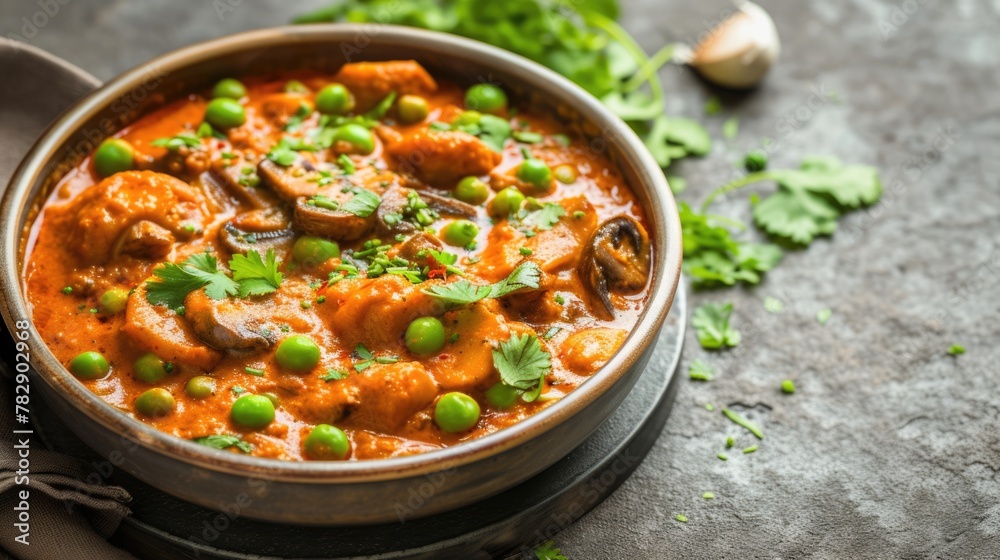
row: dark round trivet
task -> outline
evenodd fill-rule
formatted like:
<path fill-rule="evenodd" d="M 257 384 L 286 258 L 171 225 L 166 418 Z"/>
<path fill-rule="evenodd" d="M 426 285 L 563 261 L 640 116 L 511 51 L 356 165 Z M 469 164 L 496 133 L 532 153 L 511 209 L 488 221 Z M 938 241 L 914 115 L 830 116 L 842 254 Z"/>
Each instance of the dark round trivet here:
<path fill-rule="evenodd" d="M 106 471 L 99 475 L 129 490 L 134 499 L 130 506 L 134 514 L 125 520 L 111 541 L 145 559 L 206 558 L 210 559 L 309 558 L 490 558 L 514 554 L 554 535 L 605 499 L 632 473 L 655 442 L 667 418 L 676 388 L 676 370 L 683 343 L 686 300 L 681 288 L 646 369 L 620 408 L 580 447 L 541 474 L 500 495 L 462 509 L 422 519 L 404 519 L 402 523 L 362 527 L 305 527 L 280 525 L 240 518 L 238 502 L 218 505 L 229 513 L 200 508 L 161 492 L 123 472 L 114 469 L 85 446 L 42 404 L 35 405 L 32 415 L 39 438 L 51 449 L 91 460 Z M 433 490 L 433 480 L 429 480 L 404 500 L 403 507 L 419 506 L 419 493 Z"/>

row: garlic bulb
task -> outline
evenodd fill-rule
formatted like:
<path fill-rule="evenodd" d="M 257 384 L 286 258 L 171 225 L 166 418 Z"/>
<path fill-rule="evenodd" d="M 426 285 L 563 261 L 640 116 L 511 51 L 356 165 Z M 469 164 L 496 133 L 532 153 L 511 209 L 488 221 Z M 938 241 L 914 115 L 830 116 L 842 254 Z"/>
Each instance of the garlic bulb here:
<path fill-rule="evenodd" d="M 780 42 L 775 24 L 767 12 L 753 2 L 743 2 L 736 13 L 724 20 L 703 40 L 694 48 L 687 62 L 708 80 L 718 85 L 733 88 L 748 88 L 754 86 L 767 72 L 779 56 Z"/>

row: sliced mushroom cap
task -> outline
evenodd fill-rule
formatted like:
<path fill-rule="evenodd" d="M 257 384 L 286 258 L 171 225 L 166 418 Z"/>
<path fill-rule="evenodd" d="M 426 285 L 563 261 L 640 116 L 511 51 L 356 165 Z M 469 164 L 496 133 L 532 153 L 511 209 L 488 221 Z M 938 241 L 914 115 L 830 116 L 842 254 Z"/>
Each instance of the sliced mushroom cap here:
<path fill-rule="evenodd" d="M 614 316 L 615 308 L 611 300 L 611 292 L 635 293 L 646 285 L 650 269 L 650 246 L 647 232 L 635 219 L 625 216 L 619 216 L 603 222 L 594 232 L 584 250 L 581 268 L 581 274 L 588 286 L 599 298 L 610 315 Z"/>
<path fill-rule="evenodd" d="M 128 227 L 119 237 L 112 251 L 112 259 L 116 258 L 121 255 L 128 255 L 136 258 L 152 260 L 161 259 L 170 253 L 175 239 L 173 234 L 167 229 L 147 220 L 142 220 Z"/>
<path fill-rule="evenodd" d="M 389 216 L 398 216 L 404 214 L 408 204 L 408 193 L 412 190 L 396 185 L 386 190 L 382 197 L 382 201 L 377 211 L 379 227 L 389 234 L 408 233 L 418 230 L 417 226 L 410 221 L 391 218 L 387 220 Z M 474 219 L 478 217 L 478 208 L 453 198 L 426 191 L 416 191 L 419 197 L 427 204 L 428 208 L 439 213 L 453 216 Z"/>
<path fill-rule="evenodd" d="M 265 208 L 277 206 L 280 202 L 269 189 L 257 183 L 257 177 L 252 173 L 246 174 L 242 171 L 247 168 L 241 165 L 231 165 L 203 173 L 200 177 L 203 185 L 211 190 L 222 191 L 242 202 L 256 208 Z"/>
<path fill-rule="evenodd" d="M 228 250 L 233 253 L 245 253 L 251 250 L 255 250 L 262 254 L 270 249 L 278 250 L 285 247 L 293 241 L 295 234 L 290 225 L 290 221 L 285 211 L 278 207 L 246 212 L 235 217 L 225 224 L 219 231 L 219 241 Z"/>
<path fill-rule="evenodd" d="M 184 301 L 185 310 L 184 317 L 191 326 L 193 332 L 200 340 L 218 350 L 235 351 L 259 351 L 270 347 L 275 341 L 272 329 L 267 328 L 268 322 L 266 315 L 261 313 L 265 308 L 247 300 L 231 298 L 216 300 L 211 298 L 199 289 L 190 292 Z"/>
<path fill-rule="evenodd" d="M 295 229 L 308 234 L 340 240 L 354 240 L 363 237 L 375 224 L 378 215 L 374 212 L 365 218 L 339 209 L 334 210 L 325 208 L 309 203 L 309 199 L 302 197 L 295 201 L 293 224 Z"/>
<path fill-rule="evenodd" d="M 301 197 L 315 196 L 319 190 L 319 182 L 311 179 L 315 177 L 316 168 L 308 161 L 301 158 L 292 165 L 285 167 L 265 158 L 258 164 L 257 173 L 273 192 L 285 201 L 292 202 Z"/>
<path fill-rule="evenodd" d="M 398 256 L 409 261 L 415 261 L 421 258 L 425 258 L 426 251 L 430 249 L 435 250 L 441 250 L 443 246 L 441 241 L 436 237 L 424 232 L 420 232 L 410 237 L 398 247 L 397 257 Z"/>

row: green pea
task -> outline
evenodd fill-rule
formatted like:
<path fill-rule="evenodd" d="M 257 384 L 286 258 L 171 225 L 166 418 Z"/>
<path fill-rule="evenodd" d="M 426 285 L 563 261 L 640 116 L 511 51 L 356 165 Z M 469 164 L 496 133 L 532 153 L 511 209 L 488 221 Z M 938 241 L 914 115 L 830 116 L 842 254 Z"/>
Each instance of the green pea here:
<path fill-rule="evenodd" d="M 554 177 L 561 183 L 566 184 L 570 184 L 576 181 L 578 177 L 577 169 L 573 166 L 568 164 L 564 164 L 556 167 L 553 172 Z"/>
<path fill-rule="evenodd" d="M 106 291 L 99 297 L 99 308 L 102 313 L 110 315 L 116 314 L 123 311 L 126 307 L 130 291 L 123 288 L 117 287 Z"/>
<path fill-rule="evenodd" d="M 340 252 L 339 245 L 335 242 L 318 237 L 310 236 L 303 236 L 297 239 L 293 247 L 292 254 L 295 261 L 306 266 L 312 266 L 320 264 L 332 258 L 340 258 Z"/>
<path fill-rule="evenodd" d="M 489 195 L 489 188 L 487 184 L 476 176 L 468 176 L 460 180 L 455 189 L 454 194 L 456 198 L 464 202 L 475 205 L 481 204 L 487 200 Z"/>
<path fill-rule="evenodd" d="M 494 407 L 500 409 L 505 409 L 510 407 L 516 402 L 518 395 L 518 391 L 514 388 L 503 383 L 497 383 L 490 388 L 486 393 L 487 401 Z"/>
<path fill-rule="evenodd" d="M 354 109 L 355 105 L 355 98 L 351 93 L 344 85 L 335 83 L 327 85 L 320 90 L 316 98 L 316 107 L 319 112 L 326 114 L 342 114 L 347 113 Z"/>
<path fill-rule="evenodd" d="M 477 422 L 480 416 L 480 406 L 471 396 L 458 392 L 452 392 L 444 395 L 439 399 L 435 407 L 434 416 L 435 423 L 443 430 L 450 433 L 462 432 L 472 428 Z"/>
<path fill-rule="evenodd" d="M 458 247 L 463 247 L 467 246 L 474 241 L 479 233 L 479 227 L 474 223 L 468 220 L 460 219 L 452 222 L 445 226 L 441 232 L 441 237 L 447 244 Z"/>
<path fill-rule="evenodd" d="M 354 123 L 350 123 L 341 126 L 334 129 L 333 138 L 334 142 L 344 142 L 350 145 L 362 153 L 367 154 L 371 153 L 374 149 L 374 137 L 371 131 L 364 126 Z"/>
<path fill-rule="evenodd" d="M 232 404 L 231 411 L 231 417 L 234 423 L 244 427 L 255 429 L 263 428 L 272 422 L 275 417 L 275 411 L 274 406 L 270 399 L 262 395 L 247 394 L 240 397 Z"/>
<path fill-rule="evenodd" d="M 241 126 L 246 122 L 246 115 L 244 107 L 236 100 L 228 98 L 216 98 L 209 102 L 206 108 L 204 120 L 217 129 L 226 129 Z"/>
<path fill-rule="evenodd" d="M 247 90 L 243 83 L 238 80 L 231 78 L 226 78 L 221 80 L 213 87 L 212 98 L 228 98 L 238 100 L 247 95 Z"/>
<path fill-rule="evenodd" d="M 397 111 L 400 121 L 404 123 L 414 123 L 422 121 L 426 118 L 429 112 L 429 106 L 427 101 L 422 97 L 414 95 L 404 95 L 397 101 Z"/>
<path fill-rule="evenodd" d="M 173 365 L 163 360 L 154 353 L 146 353 L 138 358 L 133 365 L 134 374 L 137 379 L 149 383 L 154 383 L 160 380 L 173 370 Z"/>
<path fill-rule="evenodd" d="M 548 186 L 552 178 L 552 171 L 546 163 L 538 159 L 526 159 L 519 167 L 517 171 L 517 177 L 521 180 L 536 186 L 543 187 Z"/>
<path fill-rule="evenodd" d="M 137 411 L 144 416 L 153 417 L 162 417 L 167 415 L 173 411 L 175 407 L 175 400 L 171 393 L 165 389 L 161 388 L 154 388 L 146 391 L 137 397 L 134 404 Z"/>
<path fill-rule="evenodd" d="M 525 197 L 516 187 L 509 187 L 500 191 L 494 198 L 490 206 L 490 214 L 496 218 L 504 218 L 520 210 L 521 204 L 525 201 Z"/>
<path fill-rule="evenodd" d="M 477 124 L 480 122 L 482 115 L 479 111 L 469 110 L 460 114 L 453 122 L 453 126 L 463 126 Z"/>
<path fill-rule="evenodd" d="M 434 317 L 421 317 L 412 321 L 405 331 L 405 345 L 412 352 L 419 355 L 429 355 L 437 352 L 445 345 L 445 331 L 442 322 Z"/>
<path fill-rule="evenodd" d="M 101 177 L 107 177 L 116 173 L 132 169 L 134 165 L 134 153 L 132 145 L 125 140 L 113 138 L 109 139 L 103 141 L 94 153 L 93 158 L 94 165 L 96 170 Z"/>
<path fill-rule="evenodd" d="M 338 428 L 327 424 L 318 424 L 306 438 L 304 444 L 306 453 L 310 458 L 319 459 L 341 460 L 347 458 L 350 451 L 350 443 L 346 434 Z"/>
<path fill-rule="evenodd" d="M 290 80 L 285 84 L 284 89 L 285 93 L 304 94 L 309 93 L 310 89 L 302 82 L 298 80 Z"/>
<path fill-rule="evenodd" d="M 277 348 L 275 356 L 278 364 L 285 368 L 297 371 L 306 371 L 315 367 L 320 360 L 320 350 L 314 341 L 304 335 L 293 335 L 284 339 Z"/>
<path fill-rule="evenodd" d="M 496 113 L 506 109 L 508 102 L 507 97 L 503 90 L 496 86 L 489 84 L 478 84 L 468 89 L 466 93 L 465 102 L 467 108 L 489 113 Z"/>
<path fill-rule="evenodd" d="M 77 356 L 70 362 L 69 367 L 70 371 L 77 377 L 83 379 L 99 379 L 105 377 L 110 370 L 110 365 L 103 355 L 95 351 L 88 351 L 82 353 Z"/>
<path fill-rule="evenodd" d="M 212 377 L 204 375 L 200 375 L 191 378 L 185 385 L 185 392 L 191 397 L 197 399 L 202 399 L 214 395 L 215 391 L 215 381 Z"/>

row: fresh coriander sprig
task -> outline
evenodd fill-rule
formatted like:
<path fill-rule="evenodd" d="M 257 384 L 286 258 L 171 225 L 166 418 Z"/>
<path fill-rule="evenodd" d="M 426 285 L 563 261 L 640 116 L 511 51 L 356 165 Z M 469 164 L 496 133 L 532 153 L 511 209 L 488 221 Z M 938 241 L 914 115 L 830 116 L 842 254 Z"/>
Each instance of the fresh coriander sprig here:
<path fill-rule="evenodd" d="M 526 261 L 515 268 L 506 279 L 490 285 L 473 285 L 468 280 L 462 279 L 446 284 L 436 285 L 421 291 L 450 304 L 457 305 L 469 304 L 487 298 L 499 298 L 524 288 L 538 289 L 541 272 L 537 265 L 530 261 Z"/>
<path fill-rule="evenodd" d="M 498 349 L 493 350 L 493 363 L 500 375 L 502 383 L 520 391 L 522 399 L 526 402 L 533 402 L 538 397 L 544 384 L 544 378 L 552 368 L 550 354 L 542 349 L 537 337 L 531 334 L 515 335 L 500 344 Z"/>

